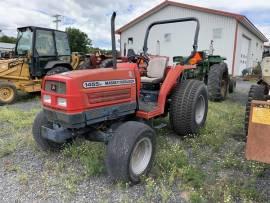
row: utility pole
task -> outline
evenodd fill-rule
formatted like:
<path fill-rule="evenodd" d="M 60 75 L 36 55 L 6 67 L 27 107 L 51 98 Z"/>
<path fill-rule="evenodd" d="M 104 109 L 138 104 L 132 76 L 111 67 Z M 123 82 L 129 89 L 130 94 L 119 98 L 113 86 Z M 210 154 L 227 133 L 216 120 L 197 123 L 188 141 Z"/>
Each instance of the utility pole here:
<path fill-rule="evenodd" d="M 56 30 L 58 30 L 58 25 L 61 21 L 60 17 L 62 16 L 57 14 L 56 15 L 52 16 L 56 19 L 52 21 L 56 24 Z"/>

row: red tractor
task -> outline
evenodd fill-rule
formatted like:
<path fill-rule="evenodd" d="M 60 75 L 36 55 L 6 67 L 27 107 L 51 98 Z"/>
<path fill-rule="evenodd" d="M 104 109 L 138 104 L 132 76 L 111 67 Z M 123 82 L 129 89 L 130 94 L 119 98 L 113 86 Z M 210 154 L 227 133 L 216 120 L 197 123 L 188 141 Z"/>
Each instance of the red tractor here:
<path fill-rule="evenodd" d="M 182 75 L 183 71 L 197 68 L 189 64 L 189 60 L 193 60 L 197 52 L 197 43 L 199 31 L 199 21 L 195 18 L 186 18 L 158 21 L 150 24 L 146 32 L 142 54 L 129 56 L 128 58 L 117 62 L 116 55 L 114 21 L 117 13 L 113 13 L 111 20 L 113 60 L 112 66 L 102 68 L 63 73 L 44 77 L 41 94 L 43 110 L 37 114 L 33 126 L 33 137 L 40 148 L 44 150 L 56 150 L 61 148 L 63 144 L 77 136 L 83 136 L 92 141 L 103 141 L 107 146 L 106 161 L 105 161 L 108 173 L 115 180 L 130 181 L 134 183 L 138 182 L 141 176 L 147 174 L 151 167 L 155 150 L 156 134 L 150 121 L 157 118 L 165 117 L 169 114 L 171 127 L 180 136 L 195 134 L 205 125 L 208 109 L 208 99 L 207 88 L 203 82 L 196 80 L 188 80 Z M 185 22 L 194 20 L 197 24 L 192 54 L 181 65 L 168 66 L 168 57 L 152 56 L 147 55 L 147 43 L 150 30 L 153 26 L 171 23 Z"/>

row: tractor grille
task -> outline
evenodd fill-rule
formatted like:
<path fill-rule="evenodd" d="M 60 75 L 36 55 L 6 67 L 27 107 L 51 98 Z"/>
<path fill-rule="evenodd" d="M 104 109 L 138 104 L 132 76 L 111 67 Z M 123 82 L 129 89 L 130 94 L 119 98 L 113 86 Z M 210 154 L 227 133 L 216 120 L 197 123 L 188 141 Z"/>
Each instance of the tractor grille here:
<path fill-rule="evenodd" d="M 106 91 L 100 92 L 89 94 L 88 93 L 88 97 L 89 103 L 95 103 L 106 102 L 125 99 L 131 98 L 130 97 L 131 94 L 130 89 L 121 89 L 123 90 Z"/>
<path fill-rule="evenodd" d="M 64 82 L 54 81 L 46 81 L 45 84 L 45 91 L 48 92 L 53 92 L 59 94 L 66 94 L 66 84 Z"/>

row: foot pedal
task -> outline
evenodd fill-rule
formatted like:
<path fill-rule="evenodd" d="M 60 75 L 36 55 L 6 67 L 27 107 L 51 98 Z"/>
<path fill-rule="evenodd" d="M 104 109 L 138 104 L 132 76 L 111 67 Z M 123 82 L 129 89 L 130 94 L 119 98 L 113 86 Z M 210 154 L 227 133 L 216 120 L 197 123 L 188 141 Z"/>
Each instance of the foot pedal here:
<path fill-rule="evenodd" d="M 156 129 L 161 129 L 167 126 L 167 124 L 163 123 L 160 124 L 156 126 L 153 127 Z"/>

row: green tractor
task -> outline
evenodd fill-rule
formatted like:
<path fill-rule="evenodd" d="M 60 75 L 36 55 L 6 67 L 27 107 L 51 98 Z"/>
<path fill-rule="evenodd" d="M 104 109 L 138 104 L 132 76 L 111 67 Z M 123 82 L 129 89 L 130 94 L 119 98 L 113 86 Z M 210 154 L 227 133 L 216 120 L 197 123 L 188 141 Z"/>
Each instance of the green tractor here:
<path fill-rule="evenodd" d="M 222 101 L 226 99 L 228 92 L 233 93 L 236 86 L 236 80 L 230 77 L 227 64 L 225 62 L 226 58 L 218 55 L 212 55 L 207 53 L 207 51 L 201 51 L 197 53 L 198 55 L 196 61 L 190 61 L 190 65 L 195 65 L 198 67 L 195 69 L 186 70 L 182 77 L 185 79 L 197 79 L 204 82 L 208 87 L 209 99 L 212 101 Z M 182 56 L 175 56 L 172 61 L 176 64 L 180 64 L 187 58 Z"/>

